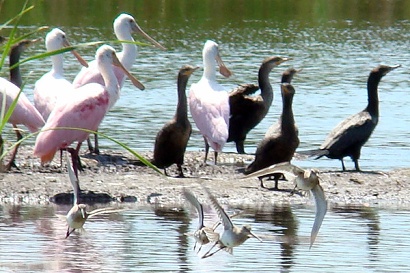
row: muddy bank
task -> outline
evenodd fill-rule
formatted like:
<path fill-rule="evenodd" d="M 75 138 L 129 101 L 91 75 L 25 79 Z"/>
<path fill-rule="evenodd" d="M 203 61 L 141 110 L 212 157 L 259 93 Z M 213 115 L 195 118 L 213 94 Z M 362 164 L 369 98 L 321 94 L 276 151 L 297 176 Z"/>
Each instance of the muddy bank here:
<path fill-rule="evenodd" d="M 290 181 L 280 181 L 279 185 L 280 191 L 271 191 L 260 188 L 257 178 L 244 179 L 241 171 L 252 159 L 253 155 L 221 154 L 219 158 L 220 165 L 203 164 L 203 152 L 187 152 L 184 167 L 185 178 L 166 177 L 143 165 L 130 154 L 116 151 L 103 151 L 101 156 L 86 154 L 81 157 L 86 169 L 80 173 L 80 184 L 82 189 L 104 194 L 116 202 L 133 202 L 140 204 L 178 205 L 182 203 L 181 188 L 188 187 L 198 194 L 199 198 L 206 200 L 198 183 L 202 183 L 209 188 L 221 202 L 241 206 L 272 203 L 312 203 L 311 198 L 297 194 L 290 195 L 293 185 Z M 410 208 L 409 193 L 409 181 L 410 169 L 402 169 L 386 172 L 331 172 L 324 170 L 319 170 L 321 184 L 324 189 L 330 205 L 352 205 L 363 204 L 372 206 Z M 31 204 L 46 204 L 51 202 L 50 198 L 60 193 L 71 193 L 71 187 L 65 165 L 61 169 L 59 159 L 57 155 L 51 165 L 41 166 L 39 160 L 33 157 L 30 149 L 23 147 L 18 156 L 17 163 L 19 170 L 13 170 L 8 173 L 1 174 L 0 187 L 0 203 Z M 168 173 L 177 176 L 176 167 L 170 167 Z M 147 152 L 141 154 L 147 158 L 151 158 L 152 153 Z"/>

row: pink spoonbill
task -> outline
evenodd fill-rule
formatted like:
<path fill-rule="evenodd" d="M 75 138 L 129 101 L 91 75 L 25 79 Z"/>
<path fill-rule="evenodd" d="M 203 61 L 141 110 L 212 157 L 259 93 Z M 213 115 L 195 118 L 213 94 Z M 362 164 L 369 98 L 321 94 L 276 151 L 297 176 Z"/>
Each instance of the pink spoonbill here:
<path fill-rule="evenodd" d="M 220 56 L 219 51 L 218 44 L 208 39 L 205 44 L 203 50 L 203 62 L 204 70 L 202 78 L 196 83 L 191 85 L 189 96 L 189 105 L 191 114 L 194 121 L 200 132 L 203 136 L 205 141 L 205 161 L 206 161 L 210 145 L 215 150 L 215 165 L 217 162 L 217 153 L 221 152 L 227 140 L 228 136 L 229 119 L 230 113 L 228 92 L 216 81 L 216 76 L 215 65 L 219 66 L 220 72 L 223 76 L 227 77 L 231 76 L 231 72 L 225 65 Z"/>
<path fill-rule="evenodd" d="M 0 108 L 2 107 L 4 98 L 6 100 L 4 112 L 7 112 L 12 103 L 18 96 L 18 101 L 8 122 L 12 124 L 15 130 L 17 136 L 17 140 L 21 140 L 22 136 L 19 129 L 17 128 L 17 124 L 24 124 L 31 132 L 35 132 L 45 124 L 44 120 L 37 110 L 28 99 L 23 92 L 20 92 L 20 88 L 22 84 L 22 79 L 19 67 L 16 67 L 10 70 L 10 83 L 7 79 L 0 78 Z M 9 65 L 12 66 L 19 62 L 21 53 L 29 46 L 39 40 L 23 40 L 12 47 L 10 54 L 10 61 Z M 12 166 L 15 166 L 15 157 L 16 157 L 19 145 L 16 145 L 9 161 L 4 167 L 5 170 L 10 170 Z M 3 140 L 0 134 L 0 145 L 3 149 Z"/>
<path fill-rule="evenodd" d="M 52 64 L 51 70 L 45 74 L 35 83 L 34 96 L 34 105 L 46 121 L 55 106 L 58 98 L 66 95 L 67 93 L 72 91 L 73 87 L 71 83 L 64 78 L 63 55 L 61 54 L 58 54 L 51 56 Z M 47 51 L 49 52 L 61 49 L 64 47 L 69 47 L 70 45 L 64 32 L 57 28 L 53 28 L 46 36 L 46 42 L 45 42 Z M 83 66 L 88 66 L 87 62 L 75 51 L 71 51 L 78 60 Z"/>
<path fill-rule="evenodd" d="M 50 115 L 42 131 L 37 137 L 34 149 L 34 155 L 41 158 L 42 163 L 50 162 L 58 149 L 66 149 L 71 153 L 74 171 L 78 176 L 78 153 L 82 142 L 88 138 L 89 132 L 80 130 L 66 129 L 54 129 L 60 127 L 81 128 L 96 131 L 109 108 L 109 98 L 119 91 L 119 86 L 112 67 L 113 64 L 121 68 L 124 72 L 131 80 L 137 88 L 144 89 L 143 85 L 124 68 L 118 59 L 113 48 L 107 45 L 103 45 L 96 51 L 96 58 L 98 67 L 104 79 L 104 85 L 96 83 L 90 83 L 75 89 L 68 93 L 64 100 L 59 100 Z M 74 149 L 69 147 L 73 142 L 78 142 L 77 147 Z"/>
<path fill-rule="evenodd" d="M 122 43 L 123 50 L 117 54 L 119 60 L 125 68 L 129 71 L 137 58 L 137 46 L 133 43 L 127 43 L 130 42 L 134 42 L 132 35 L 132 33 L 138 33 L 159 49 L 166 50 L 164 47 L 144 32 L 131 15 L 122 13 L 115 19 L 113 24 L 114 32 L 118 40 L 123 41 L 129 41 L 126 43 Z M 94 82 L 103 85 L 104 81 L 95 61 L 89 62 L 89 67 L 83 67 L 74 80 L 73 84 L 76 88 L 86 84 Z M 123 87 L 125 79 L 125 73 L 119 68 L 114 66 L 114 72 L 121 89 Z M 109 110 L 116 102 L 120 96 L 120 89 L 118 92 L 109 97 Z M 89 141 L 88 143 L 90 152 L 93 152 L 99 155 L 98 140 L 97 135 L 95 135 L 95 145 L 94 149 Z"/>

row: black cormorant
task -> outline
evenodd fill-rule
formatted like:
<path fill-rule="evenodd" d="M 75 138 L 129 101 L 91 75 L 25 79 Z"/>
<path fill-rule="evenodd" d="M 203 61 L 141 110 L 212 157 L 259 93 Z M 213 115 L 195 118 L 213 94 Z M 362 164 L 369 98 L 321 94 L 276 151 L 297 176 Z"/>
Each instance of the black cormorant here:
<path fill-rule="evenodd" d="M 360 171 L 358 160 L 360 156 L 362 146 L 367 142 L 378 123 L 379 115 L 378 85 L 382 77 L 386 75 L 389 72 L 401 66 L 400 65 L 392 66 L 380 65 L 371 71 L 367 81 L 368 99 L 368 105 L 364 110 L 344 120 L 333 129 L 319 149 L 301 152 L 303 154 L 307 154 L 312 156 L 316 156 L 316 159 L 321 158 L 323 156 L 333 159 L 341 159 L 343 172 L 346 170 L 343 159 L 344 157 L 349 156 L 354 162 L 356 171 Z"/>
<path fill-rule="evenodd" d="M 186 88 L 189 77 L 198 67 L 193 67 L 185 64 L 179 71 L 177 83 L 178 95 L 178 105 L 173 119 L 164 125 L 162 129 L 157 133 L 154 150 L 153 160 L 153 164 L 160 168 L 163 168 L 166 176 L 166 168 L 175 163 L 178 165 L 179 177 L 184 177 L 182 166 L 184 159 L 184 154 L 191 134 L 192 128 L 187 116 L 187 103 Z"/>
<path fill-rule="evenodd" d="M 229 134 L 227 142 L 235 141 L 237 152 L 241 154 L 245 154 L 244 143 L 246 136 L 267 114 L 274 98 L 272 87 L 269 80 L 269 74 L 273 68 L 288 60 L 292 60 L 289 58 L 275 57 L 266 58 L 261 65 L 258 74 L 258 82 L 259 86 L 252 84 L 248 84 L 240 85 L 229 94 L 230 115 L 229 124 Z M 262 91 L 258 96 L 250 96 L 260 89 Z"/>

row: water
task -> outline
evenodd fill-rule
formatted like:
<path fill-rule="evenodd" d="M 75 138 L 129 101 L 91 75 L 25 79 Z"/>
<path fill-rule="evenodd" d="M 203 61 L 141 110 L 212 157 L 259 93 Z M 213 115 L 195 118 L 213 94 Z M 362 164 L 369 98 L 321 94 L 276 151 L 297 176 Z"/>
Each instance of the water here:
<path fill-rule="evenodd" d="M 101 124 L 100 131 L 116 138 L 138 151 L 152 150 L 156 133 L 175 111 L 177 70 L 184 64 L 202 65 L 201 52 L 205 40 L 212 39 L 220 44 L 222 58 L 235 75 L 229 79 L 217 78 L 228 90 L 241 83 L 256 83 L 258 68 L 263 59 L 272 55 L 288 56 L 295 59 L 275 69 L 270 78 L 275 90 L 275 98 L 269 114 L 248 136 L 245 149 L 252 154 L 270 125 L 277 120 L 280 110 L 279 81 L 281 73 L 288 67 L 304 68 L 292 81 L 297 93 L 294 99 L 294 111 L 299 128 L 300 150 L 311 149 L 319 146 L 333 127 L 348 116 L 362 110 L 367 103 L 366 82 L 370 70 L 379 64 L 403 66 L 384 77 L 379 86 L 381 118 L 375 132 L 362 150 L 361 167 L 365 170 L 386 170 L 410 166 L 408 131 L 410 126 L 408 69 L 409 65 L 410 1 L 307 0 L 277 1 L 233 1 L 229 0 L 175 1 L 86 1 L 32 1 L 37 6 L 23 17 L 19 33 L 25 33 L 41 25 L 58 26 L 64 30 L 72 44 L 101 40 L 113 40 L 112 21 L 121 12 L 131 13 L 143 29 L 168 49 L 164 52 L 150 47 L 140 47 L 138 59 L 131 72 L 146 85 L 146 91 L 139 91 L 127 81 L 119 101 Z M 268 207 L 260 211 L 250 207 L 243 216 L 235 221 L 240 224 L 251 223 L 255 232 L 267 238 L 263 244 L 251 239 L 234 251 L 234 256 L 223 253 L 202 261 L 192 251 L 193 239 L 183 234 L 196 228 L 196 219 L 184 213 L 166 209 L 137 208 L 115 215 L 98 218 L 86 223 L 87 233 L 64 240 L 65 226 L 53 214 L 67 212 L 69 207 L 0 207 L 0 271 L 75 272 L 85 271 L 160 272 L 257 272 L 265 271 L 302 272 L 401 272 L 410 270 L 407 261 L 410 252 L 409 211 L 362 207 L 337 207 L 328 212 L 314 247 L 309 252 L 308 239 L 313 221 L 313 207 L 301 205 Z M 26 94 L 31 99 L 34 82 L 50 69 L 50 60 L 28 62 L 21 69 L 27 80 Z M 327 169 L 341 169 L 338 160 L 295 160 L 299 166 Z M 23 1 L 4 1 L 0 7 L 0 19 L 10 18 L 20 10 Z M 65 54 L 66 78 L 73 79 L 80 68 L 71 55 Z M 194 151 L 203 149 L 203 141 L 195 126 L 187 150 Z M 93 59 L 96 47 L 78 49 L 82 56 L 89 61 Z M 38 44 L 27 51 L 26 56 L 43 52 L 45 45 Z M 102 149 L 120 149 L 115 144 L 101 139 Z M 223 151 L 235 152 L 234 143 L 228 143 Z M 198 81 L 201 76 L 201 70 L 191 77 L 190 83 Z M 346 159 L 346 166 L 353 169 L 353 164 Z M 33 145 L 32 139 L 24 145 Z M 4 68 L 1 76 L 7 76 Z M 9 133 L 6 138 L 14 137 Z"/>
<path fill-rule="evenodd" d="M 310 251 L 308 240 L 314 216 L 313 207 L 302 205 L 283 206 L 264 206 L 257 209 L 245 207 L 244 214 L 234 220 L 236 224 L 251 224 L 254 232 L 263 238 L 263 244 L 251 238 L 243 245 L 234 249 L 234 256 L 223 252 L 206 259 L 200 259 L 193 250 L 194 239 L 186 234 L 194 231 L 197 225 L 196 216 L 191 212 L 173 208 L 136 207 L 116 215 L 100 217 L 87 221 L 85 225 L 87 232 L 82 234 L 74 233 L 68 239 L 64 239 L 66 227 L 54 214 L 67 212 L 68 207 L 19 207 L 5 206 L 0 209 L 0 271 L 5 272 L 113 272 L 199 272 L 359 272 L 402 272 L 410 270 L 407 260 L 410 250 L 410 236 L 407 228 L 410 224 L 409 211 L 394 211 L 365 207 L 336 207 L 328 212 L 315 244 Z M 204 253 L 211 245 L 205 245 L 200 253 Z M 213 212 L 209 211 L 206 218 L 212 218 Z M 231 207 L 227 212 L 233 212 Z"/>
<path fill-rule="evenodd" d="M 173 116 L 176 105 L 176 78 L 178 70 L 183 64 L 202 65 L 201 52 L 205 39 L 212 39 L 220 44 L 222 58 L 235 75 L 231 79 L 218 78 L 228 91 L 241 83 L 256 83 L 258 68 L 263 59 L 272 55 L 288 56 L 295 58 L 275 69 L 270 75 L 275 92 L 274 102 L 268 115 L 248 136 L 245 147 L 247 152 L 252 153 L 270 125 L 276 122 L 281 110 L 281 102 L 278 83 L 282 72 L 288 67 L 303 68 L 293 81 L 297 93 L 294 100 L 294 111 L 300 134 L 300 150 L 316 148 L 323 142 L 330 130 L 346 117 L 363 109 L 367 104 L 366 82 L 370 70 L 380 64 L 402 64 L 402 67 L 385 76 L 380 83 L 380 122 L 371 138 L 362 150 L 361 167 L 365 170 L 386 170 L 410 165 L 408 133 L 410 118 L 407 108 L 409 83 L 407 70 L 409 61 L 408 45 L 410 25 L 406 1 L 380 1 L 373 7 L 374 2 L 358 1 L 317 1 L 316 5 L 310 5 L 310 1 L 285 1 L 262 1 L 238 4 L 231 1 L 205 1 L 201 4 L 188 4 L 183 1 L 174 1 L 170 4 L 157 1 L 125 1 L 120 6 L 113 1 L 105 2 L 111 10 L 93 8 L 100 2 L 92 2 L 89 8 L 76 10 L 77 2 L 62 1 L 67 10 L 63 13 L 58 12 L 58 5 L 49 0 L 41 3 L 21 21 L 25 28 L 43 25 L 58 26 L 65 31 L 72 44 L 101 40 L 114 40 L 112 22 L 118 13 L 125 11 L 133 15 L 144 30 L 169 49 L 165 52 L 151 47 L 139 47 L 139 55 L 132 71 L 146 86 L 146 91 L 139 91 L 127 81 L 123 89 L 121 98 L 101 124 L 100 131 L 114 137 L 138 151 L 153 150 L 156 132 Z M 29 62 L 22 69 L 27 78 L 26 94 L 31 98 L 34 82 L 50 69 L 50 60 Z M 336 160 L 321 159 L 297 162 L 300 166 L 331 169 L 340 169 L 340 163 Z M 66 78 L 73 79 L 81 67 L 71 55 L 66 53 Z M 195 126 L 188 146 L 188 150 L 195 151 L 203 149 L 203 140 Z M 2 10 L 2 19 L 17 12 L 18 8 L 7 0 Z M 86 60 L 92 60 L 95 52 L 95 46 L 78 50 Z M 113 143 L 102 139 L 102 149 L 120 149 Z M 27 55 L 43 52 L 45 47 L 40 44 L 29 50 Z M 223 151 L 236 152 L 234 144 L 228 143 Z M 201 76 L 200 70 L 191 77 L 190 83 L 198 81 Z M 353 164 L 347 158 L 347 168 L 353 168 Z M 219 14 L 221 8 L 225 8 L 223 14 Z M 358 7 L 352 10 L 348 6 Z"/>

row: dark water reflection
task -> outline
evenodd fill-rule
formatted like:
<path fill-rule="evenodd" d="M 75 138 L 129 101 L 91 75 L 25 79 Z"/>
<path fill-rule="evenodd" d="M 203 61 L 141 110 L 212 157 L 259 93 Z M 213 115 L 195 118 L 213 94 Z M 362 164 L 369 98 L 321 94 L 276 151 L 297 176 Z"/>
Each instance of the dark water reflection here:
<path fill-rule="evenodd" d="M 250 239 L 242 246 L 235 248 L 233 256 L 223 252 L 208 259 L 200 259 L 193 250 L 194 239 L 186 234 L 194 231 L 197 225 L 197 218 L 189 209 L 158 207 L 128 207 L 127 211 L 118 214 L 91 219 L 85 225 L 87 232 L 82 234 L 76 233 L 64 240 L 66 226 L 54 214 L 64 213 L 70 208 L 65 206 L 26 207 L 22 206 L 0 206 L 0 269 L 8 271 L 12 270 L 38 272 L 50 271 L 57 272 L 93 271 L 106 272 L 111 270 L 132 272 L 157 271 L 188 272 L 236 272 L 253 270 L 262 271 L 303 272 L 340 272 L 350 265 L 355 272 L 366 270 L 383 271 L 396 270 L 403 271 L 406 261 L 400 258 L 410 255 L 410 236 L 402 229 L 410 224 L 409 211 L 390 211 L 363 206 L 335 207 L 328 212 L 315 245 L 309 251 L 309 237 L 315 210 L 310 206 L 292 205 L 263 205 L 263 206 L 242 208 L 243 213 L 233 221 L 237 224 L 251 224 L 254 231 L 264 239 L 263 243 Z M 207 212 L 207 221 L 212 221 L 216 218 L 213 212 Z M 239 208 L 226 208 L 230 212 Z M 207 250 L 208 246 L 204 246 L 202 252 Z M 398 251 L 390 251 L 397 246 Z"/>

